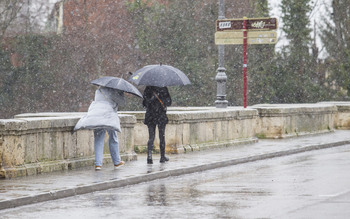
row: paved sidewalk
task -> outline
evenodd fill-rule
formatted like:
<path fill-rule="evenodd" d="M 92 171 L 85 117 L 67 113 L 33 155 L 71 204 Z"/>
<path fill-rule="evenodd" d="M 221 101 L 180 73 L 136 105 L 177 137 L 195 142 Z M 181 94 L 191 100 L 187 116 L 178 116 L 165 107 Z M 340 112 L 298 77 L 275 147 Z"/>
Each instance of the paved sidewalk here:
<path fill-rule="evenodd" d="M 104 166 L 101 171 L 95 171 L 93 167 L 82 169 L 11 179 L 0 180 L 0 210 L 34 203 L 46 201 L 113 188 L 159 179 L 171 176 L 176 176 L 232 165 L 283 156 L 313 150 L 350 144 L 350 130 L 338 130 L 332 133 L 291 138 L 287 139 L 260 140 L 256 143 L 243 145 L 237 145 L 225 148 L 213 149 L 176 155 L 169 155 L 170 161 L 163 164 L 159 164 L 159 154 L 153 155 L 154 165 L 146 165 L 146 155 L 138 155 L 138 161 L 125 162 L 127 163 L 115 171 L 111 164 Z"/>

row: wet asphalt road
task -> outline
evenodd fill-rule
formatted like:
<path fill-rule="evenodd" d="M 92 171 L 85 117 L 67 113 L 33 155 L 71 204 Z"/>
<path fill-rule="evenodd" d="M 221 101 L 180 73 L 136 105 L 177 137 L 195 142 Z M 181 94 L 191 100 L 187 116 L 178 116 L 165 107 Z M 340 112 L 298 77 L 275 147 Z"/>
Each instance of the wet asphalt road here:
<path fill-rule="evenodd" d="M 19 207 L 0 211 L 1 218 L 82 218 L 86 219 L 91 218 L 350 218 L 350 145 L 337 147 L 255 162 L 226 167 L 192 174 L 175 177 L 114 189 L 52 201 Z"/>

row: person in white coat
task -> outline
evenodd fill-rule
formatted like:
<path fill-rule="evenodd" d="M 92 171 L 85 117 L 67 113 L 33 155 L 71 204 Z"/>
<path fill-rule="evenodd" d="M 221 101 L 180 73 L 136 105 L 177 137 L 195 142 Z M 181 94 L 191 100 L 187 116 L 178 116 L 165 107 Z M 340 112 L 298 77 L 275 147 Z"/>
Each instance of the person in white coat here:
<path fill-rule="evenodd" d="M 124 161 L 122 161 L 120 156 L 119 149 L 119 144 L 117 135 L 117 131 L 121 133 L 120 122 L 117 111 L 119 106 L 125 105 L 125 101 L 124 92 L 119 90 L 114 89 L 105 87 L 101 87 L 96 90 L 94 100 L 89 107 L 87 115 L 81 118 L 75 126 L 74 131 L 81 129 L 94 129 L 94 139 L 95 161 L 95 170 L 101 170 L 103 163 L 103 154 L 105 134 L 107 130 L 109 137 L 109 149 L 114 165 L 114 169 L 124 165 Z"/>

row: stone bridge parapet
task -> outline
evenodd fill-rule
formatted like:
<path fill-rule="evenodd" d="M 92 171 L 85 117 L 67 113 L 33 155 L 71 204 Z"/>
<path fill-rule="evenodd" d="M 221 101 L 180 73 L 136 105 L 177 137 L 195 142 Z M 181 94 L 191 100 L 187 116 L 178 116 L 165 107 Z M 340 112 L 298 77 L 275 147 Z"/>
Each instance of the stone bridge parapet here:
<path fill-rule="evenodd" d="M 0 177 L 4 177 L 9 178 L 19 176 L 34 175 L 46 172 L 51 172 L 60 170 L 64 170 L 93 165 L 94 159 L 94 141 L 93 132 L 89 130 L 82 130 L 75 132 L 71 132 L 77 122 L 85 113 L 37 113 L 35 114 L 22 114 L 17 116 L 13 119 L 0 120 Z M 120 150 L 124 160 L 129 160 L 136 159 L 136 155 L 133 148 L 134 144 L 133 140 L 134 128 L 136 121 L 135 116 L 121 115 L 120 118 L 122 126 L 122 132 L 119 136 Z M 110 156 L 106 156 L 105 162 L 110 162 Z M 105 152 L 108 152 L 108 147 L 105 147 Z"/>
<path fill-rule="evenodd" d="M 323 102 L 314 104 L 265 104 L 255 105 L 244 109 L 240 107 L 230 107 L 223 109 L 218 109 L 214 107 L 170 107 L 168 111 L 169 123 L 166 128 L 166 153 L 182 153 L 216 147 L 225 147 L 256 142 L 260 138 L 283 138 L 311 134 L 331 132 L 335 129 L 350 129 L 350 102 Z M 94 158 L 93 132 L 89 130 L 72 131 L 76 123 L 85 113 L 28 113 L 15 116 L 14 119 L 0 119 L 0 178 L 9 178 L 19 176 L 34 175 L 42 173 L 89 166 L 93 166 Z M 148 136 L 147 126 L 143 124 L 145 111 L 120 111 L 120 116 L 122 131 L 118 136 L 120 144 L 120 150 L 123 161 L 137 159 L 137 153 L 144 152 L 147 144 Z M 108 147 L 105 146 L 105 163 L 111 162 Z M 155 149 L 158 149 L 158 136 L 156 136 Z"/>

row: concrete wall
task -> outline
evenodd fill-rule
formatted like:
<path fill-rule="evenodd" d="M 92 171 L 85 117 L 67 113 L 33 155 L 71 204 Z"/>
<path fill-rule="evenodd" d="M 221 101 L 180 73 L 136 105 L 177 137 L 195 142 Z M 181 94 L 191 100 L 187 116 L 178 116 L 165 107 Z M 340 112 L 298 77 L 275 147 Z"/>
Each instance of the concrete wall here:
<path fill-rule="evenodd" d="M 327 104 L 332 105 L 337 107 L 337 112 L 335 116 L 333 127 L 337 129 L 346 129 L 346 130 L 350 129 L 350 102 L 321 102 L 318 104 Z"/>
<path fill-rule="evenodd" d="M 259 113 L 258 121 L 260 129 L 258 133 L 258 138 L 282 138 L 321 133 L 333 131 L 337 112 L 337 106 L 330 104 L 273 104 L 275 105 L 268 104 L 254 105 L 252 108 L 257 109 Z"/>
<path fill-rule="evenodd" d="M 86 166 L 92 166 L 94 159 L 94 143 L 93 132 L 88 130 L 83 130 L 72 133 L 72 131 L 76 123 L 83 114 L 59 113 L 40 113 L 38 114 L 25 114 L 17 116 L 13 119 L 4 120 L 0 120 L 0 177 L 4 177 L 9 178 L 19 176 L 33 175 L 46 172 L 70 169 Z M 136 155 L 133 148 L 134 144 L 134 126 L 136 122 L 135 116 L 121 115 L 122 133 L 118 136 L 120 144 L 120 152 L 124 160 L 136 159 Z M 105 163 L 110 162 L 110 156 L 106 156 Z M 104 150 L 108 152 L 108 146 Z"/>
<path fill-rule="evenodd" d="M 343 129 L 350 129 L 350 102 L 325 102 L 314 104 L 269 104 L 257 105 L 244 109 L 240 107 L 231 107 L 224 109 L 218 109 L 211 107 L 171 107 L 168 112 L 169 122 L 166 128 L 166 152 L 171 153 L 179 153 L 216 147 L 224 147 L 239 144 L 256 142 L 257 138 L 283 138 L 311 134 L 330 132 L 336 128 Z M 71 132 L 76 123 L 85 113 L 35 113 L 18 115 L 14 119 L 0 120 L 0 177 L 10 178 L 18 176 L 33 175 L 42 173 L 88 166 L 93 166 L 94 156 L 92 131 L 83 130 L 73 133 Z M 138 159 L 136 154 L 145 151 L 148 138 L 147 126 L 143 124 L 144 111 L 135 112 L 120 112 L 122 131 L 118 136 L 120 143 L 120 151 L 123 160 Z M 110 162 L 109 148 L 105 146 L 105 163 Z M 156 136 L 155 149 L 159 149 L 158 136 Z"/>
<path fill-rule="evenodd" d="M 198 107 L 184 108 L 180 108 L 172 107 L 167 113 L 169 120 L 169 122 L 166 127 L 165 137 L 166 141 L 166 151 L 169 153 L 182 153 L 188 151 L 201 150 L 210 147 L 218 147 L 241 143 L 256 142 L 257 117 L 258 117 L 257 111 L 253 109 L 247 109 L 243 110 L 239 107 L 232 107 L 225 109 L 219 109 L 207 107 L 205 108 Z M 148 133 L 147 126 L 143 124 L 144 116 L 144 112 L 123 112 L 127 114 L 134 115 L 137 119 L 137 123 L 135 127 L 135 131 L 137 138 L 135 138 L 135 148 L 137 152 L 144 152 L 147 147 Z M 155 150 L 159 150 L 159 144 L 158 135 L 157 133 L 155 143 Z"/>

